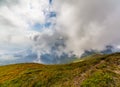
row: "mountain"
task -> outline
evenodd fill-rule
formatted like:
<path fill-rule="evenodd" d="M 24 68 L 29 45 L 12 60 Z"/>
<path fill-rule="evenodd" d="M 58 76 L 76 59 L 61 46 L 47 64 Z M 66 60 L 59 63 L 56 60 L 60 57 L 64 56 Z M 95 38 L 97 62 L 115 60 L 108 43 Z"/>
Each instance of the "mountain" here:
<path fill-rule="evenodd" d="M 5 54 L 3 55 L 10 56 L 11 57 L 11 61 L 9 58 L 8 60 L 2 59 L 0 61 L 0 65 L 6 65 L 10 64 L 23 63 L 29 63 L 34 61 L 35 59 L 36 61 L 37 56 L 38 55 L 34 53 L 30 50 L 24 50 L 22 51 L 13 53 Z M 1 59 L 1 54 L 0 57 Z M 4 56 L 3 57 L 4 59 Z"/>
<path fill-rule="evenodd" d="M 116 52 L 120 52 L 120 49 L 118 48 L 113 47 L 115 46 L 108 45 L 105 47 L 106 48 L 100 51 L 90 49 L 92 50 L 85 50 L 83 54 L 82 53 L 81 58 L 83 58 L 90 55 L 97 54 L 111 54 Z"/>
<path fill-rule="evenodd" d="M 120 53 L 115 53 L 113 54 L 98 54 L 92 55 L 86 58 L 84 58 L 78 62 L 70 63 L 72 64 L 54 65 L 46 65 L 31 63 L 16 64 L 3 66 L 0 66 L 0 87 L 120 87 Z"/>

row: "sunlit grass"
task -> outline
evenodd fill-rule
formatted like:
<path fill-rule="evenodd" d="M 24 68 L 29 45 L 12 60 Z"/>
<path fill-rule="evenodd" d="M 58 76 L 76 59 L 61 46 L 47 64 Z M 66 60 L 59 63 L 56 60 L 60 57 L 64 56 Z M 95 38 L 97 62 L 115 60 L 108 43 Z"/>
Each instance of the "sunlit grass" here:
<path fill-rule="evenodd" d="M 114 54 L 108 55 L 99 55 L 90 56 L 79 62 L 75 62 L 70 64 L 58 65 L 46 65 L 30 63 L 18 64 L 3 66 L 0 67 L 0 87 L 81 87 L 120 87 L 120 54 L 118 53 Z"/>

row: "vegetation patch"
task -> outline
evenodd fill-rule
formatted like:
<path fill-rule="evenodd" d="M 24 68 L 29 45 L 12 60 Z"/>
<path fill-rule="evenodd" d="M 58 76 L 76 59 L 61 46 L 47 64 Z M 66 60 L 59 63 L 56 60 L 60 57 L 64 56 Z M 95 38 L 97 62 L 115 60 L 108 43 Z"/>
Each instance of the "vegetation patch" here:
<path fill-rule="evenodd" d="M 0 66 L 0 87 L 120 87 L 120 73 L 119 75 L 120 69 L 120 53 L 114 53 L 116 54 L 104 55 L 93 55 L 86 58 L 82 58 L 82 62 L 81 60 L 78 62 L 74 62 L 70 64 L 56 65 L 46 65 L 30 63 L 18 64 L 4 66 Z"/>

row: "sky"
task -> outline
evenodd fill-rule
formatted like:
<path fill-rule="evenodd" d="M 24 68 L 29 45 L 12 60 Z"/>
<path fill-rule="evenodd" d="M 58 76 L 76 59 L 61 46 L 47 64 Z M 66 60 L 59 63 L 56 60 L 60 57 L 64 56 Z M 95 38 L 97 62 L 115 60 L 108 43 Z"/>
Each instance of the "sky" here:
<path fill-rule="evenodd" d="M 118 0 L 63 0 L 0 0 L 0 55 L 0 64 L 4 64 L 22 62 L 30 62 L 45 63 L 47 62 L 43 61 L 45 59 L 43 55 L 49 55 L 51 56 L 45 60 L 47 61 L 54 60 L 58 60 L 63 54 L 67 54 L 69 58 L 70 57 L 75 54 L 78 58 L 79 57 L 87 50 L 95 50 L 99 51 L 103 50 L 107 47 L 106 46 L 110 45 L 114 46 L 115 49 L 120 49 L 120 34 L 119 36 L 120 28 L 120 1 Z"/>

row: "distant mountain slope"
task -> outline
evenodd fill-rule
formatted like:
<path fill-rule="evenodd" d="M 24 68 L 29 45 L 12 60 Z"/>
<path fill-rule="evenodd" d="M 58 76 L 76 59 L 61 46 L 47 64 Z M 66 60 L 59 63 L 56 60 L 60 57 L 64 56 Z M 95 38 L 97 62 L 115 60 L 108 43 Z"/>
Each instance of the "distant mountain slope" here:
<path fill-rule="evenodd" d="M 45 65 L 29 63 L 9 65 L 0 67 L 0 87 L 120 87 L 120 53 L 113 53 L 115 54 L 103 55 L 95 55 L 85 59 L 82 61 L 74 63 L 63 65 Z"/>
<path fill-rule="evenodd" d="M 96 54 L 111 54 L 116 52 L 120 52 L 120 49 L 118 48 L 113 47 L 115 46 L 108 45 L 105 47 L 106 48 L 100 51 L 90 49 L 92 50 L 85 50 L 83 54 L 82 53 L 81 58 L 91 55 Z"/>

